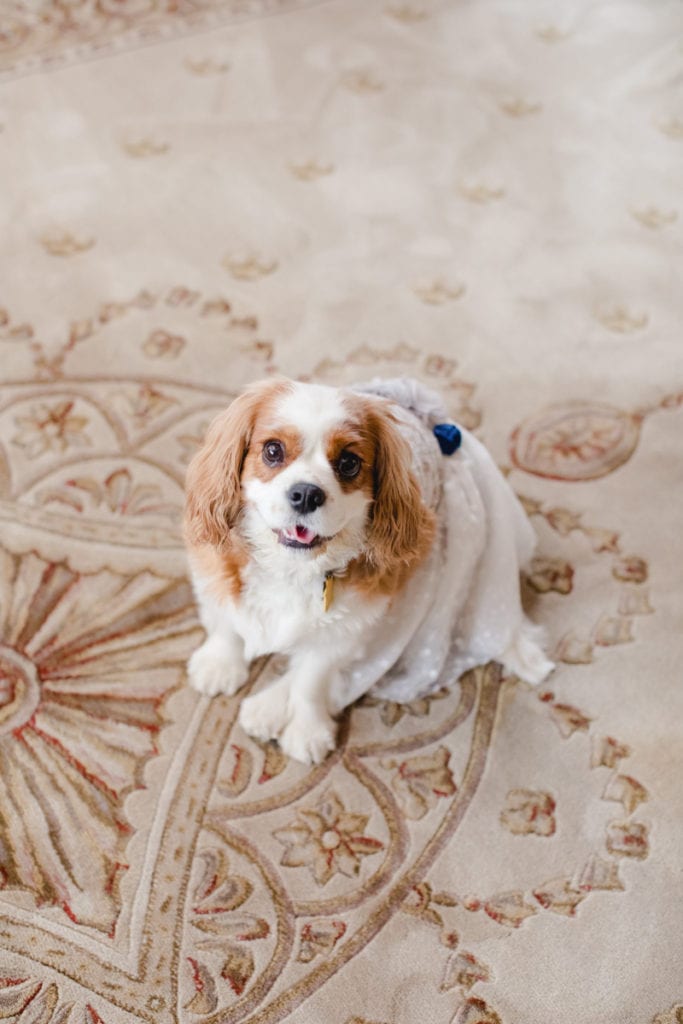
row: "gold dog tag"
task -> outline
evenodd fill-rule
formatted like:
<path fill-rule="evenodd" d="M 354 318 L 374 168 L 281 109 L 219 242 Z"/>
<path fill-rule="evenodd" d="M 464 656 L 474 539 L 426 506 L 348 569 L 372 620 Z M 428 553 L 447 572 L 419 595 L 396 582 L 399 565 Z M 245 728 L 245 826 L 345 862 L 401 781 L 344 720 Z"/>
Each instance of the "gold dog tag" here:
<path fill-rule="evenodd" d="M 334 577 L 331 573 L 327 573 L 323 582 L 322 599 L 323 605 L 323 609 L 326 613 L 331 606 L 333 600 L 334 588 Z"/>

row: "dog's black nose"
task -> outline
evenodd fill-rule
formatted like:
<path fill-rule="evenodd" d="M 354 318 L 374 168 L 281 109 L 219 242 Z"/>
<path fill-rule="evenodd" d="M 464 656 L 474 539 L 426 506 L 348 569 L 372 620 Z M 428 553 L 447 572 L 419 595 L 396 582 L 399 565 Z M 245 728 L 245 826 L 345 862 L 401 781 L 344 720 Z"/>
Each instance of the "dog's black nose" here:
<path fill-rule="evenodd" d="M 314 511 L 318 508 L 323 505 L 326 499 L 326 494 L 321 488 L 314 484 L 302 482 L 297 482 L 291 486 L 287 494 L 290 504 L 295 511 L 302 514 L 306 514 Z"/>

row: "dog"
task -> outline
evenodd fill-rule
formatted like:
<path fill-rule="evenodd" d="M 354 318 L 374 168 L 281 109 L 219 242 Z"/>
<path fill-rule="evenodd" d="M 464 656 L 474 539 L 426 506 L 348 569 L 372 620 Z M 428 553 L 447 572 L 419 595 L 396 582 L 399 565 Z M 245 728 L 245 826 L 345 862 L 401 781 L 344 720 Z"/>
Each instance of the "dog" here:
<path fill-rule="evenodd" d="M 519 574 L 534 552 L 535 535 L 516 497 L 483 445 L 469 432 L 451 423 L 438 395 L 411 379 L 379 380 L 349 389 L 278 379 L 252 384 L 215 418 L 187 471 L 184 530 L 193 586 L 206 639 L 188 661 L 190 685 L 203 694 L 235 694 L 247 680 L 251 659 L 276 652 L 290 657 L 287 670 L 265 690 L 242 699 L 238 720 L 246 732 L 262 741 L 277 740 L 286 755 L 308 764 L 321 762 L 336 745 L 336 715 L 368 691 L 383 698 L 408 702 L 458 678 L 467 669 L 496 659 L 510 673 L 536 685 L 554 668 L 543 652 L 539 630 L 522 613 Z"/>

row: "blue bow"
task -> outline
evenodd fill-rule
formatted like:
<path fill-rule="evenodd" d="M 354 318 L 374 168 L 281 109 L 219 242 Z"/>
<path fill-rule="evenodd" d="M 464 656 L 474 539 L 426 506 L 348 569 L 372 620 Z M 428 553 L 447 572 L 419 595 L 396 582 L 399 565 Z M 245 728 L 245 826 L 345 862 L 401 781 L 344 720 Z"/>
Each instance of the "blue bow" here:
<path fill-rule="evenodd" d="M 462 434 L 459 428 L 455 424 L 447 423 L 442 423 L 434 426 L 433 432 L 439 444 L 442 453 L 449 456 L 456 452 L 460 446 L 462 441 Z"/>

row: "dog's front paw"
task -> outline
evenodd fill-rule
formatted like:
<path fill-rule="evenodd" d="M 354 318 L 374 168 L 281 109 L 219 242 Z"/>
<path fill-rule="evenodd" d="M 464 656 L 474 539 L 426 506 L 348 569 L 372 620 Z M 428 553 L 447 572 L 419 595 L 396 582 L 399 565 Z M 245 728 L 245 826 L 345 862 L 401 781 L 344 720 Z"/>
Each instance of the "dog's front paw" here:
<path fill-rule="evenodd" d="M 280 736 L 280 748 L 290 757 L 305 764 L 320 764 L 336 745 L 337 725 L 331 716 L 307 709 L 297 711 Z"/>
<path fill-rule="evenodd" d="M 283 679 L 258 693 L 244 698 L 241 704 L 238 720 L 242 728 L 250 735 L 264 742 L 274 739 L 278 739 L 288 723 L 289 717 L 289 686 Z"/>
<path fill-rule="evenodd" d="M 234 651 L 210 638 L 193 653 L 188 664 L 188 676 L 190 684 L 194 689 L 208 696 L 214 696 L 220 693 L 232 695 L 246 682 L 248 675 L 248 667 L 243 658 L 236 656 Z"/>

